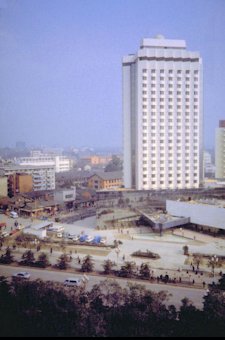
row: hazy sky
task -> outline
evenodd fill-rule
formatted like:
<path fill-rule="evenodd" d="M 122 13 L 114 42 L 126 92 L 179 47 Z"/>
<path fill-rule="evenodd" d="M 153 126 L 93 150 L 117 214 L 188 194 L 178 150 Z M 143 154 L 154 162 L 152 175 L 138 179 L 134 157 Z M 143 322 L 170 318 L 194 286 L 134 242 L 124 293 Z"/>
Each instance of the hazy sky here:
<path fill-rule="evenodd" d="M 0 146 L 14 146 L 16 141 L 25 141 L 28 146 L 37 145 L 60 146 L 122 146 L 122 57 L 127 54 L 135 53 L 139 47 L 142 38 L 153 37 L 159 33 L 170 39 L 186 39 L 188 50 L 199 51 L 203 59 L 204 73 L 204 131 L 206 148 L 214 146 L 215 129 L 220 119 L 225 119 L 225 0 L 0 0 Z"/>

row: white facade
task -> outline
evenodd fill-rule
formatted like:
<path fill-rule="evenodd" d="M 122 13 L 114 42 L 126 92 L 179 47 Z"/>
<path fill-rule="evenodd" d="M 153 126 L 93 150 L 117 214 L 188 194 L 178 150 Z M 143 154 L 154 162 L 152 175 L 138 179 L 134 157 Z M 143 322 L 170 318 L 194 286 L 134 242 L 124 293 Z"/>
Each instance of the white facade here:
<path fill-rule="evenodd" d="M 202 116 L 202 62 L 198 52 L 191 52 L 186 50 L 186 43 L 182 40 L 168 40 L 161 36 L 154 39 L 143 39 L 141 46 L 136 54 L 123 57 L 123 104 L 124 160 L 124 183 L 126 188 L 133 188 L 138 190 L 147 189 L 167 189 L 198 188 L 203 179 Z"/>
<path fill-rule="evenodd" d="M 67 202 L 75 201 L 76 197 L 76 187 L 72 188 L 74 189 L 67 189 L 55 191 L 54 195 L 54 199 L 58 202 L 66 203 Z"/>
<path fill-rule="evenodd" d="M 67 171 L 70 171 L 72 168 L 72 160 L 64 156 L 43 154 L 40 152 L 36 151 L 34 155 L 35 156 L 27 157 L 16 158 L 16 163 L 20 165 L 27 166 L 31 165 L 34 166 L 55 166 L 55 169 L 56 173 Z"/>
<path fill-rule="evenodd" d="M 216 175 L 215 175 L 217 179 L 225 179 L 225 122 L 221 121 L 220 126 L 220 127 L 216 129 L 216 148 L 215 152 L 216 170 Z"/>
<path fill-rule="evenodd" d="M 206 226 L 212 227 L 225 230 L 225 204 L 222 206 L 217 205 L 207 204 L 196 202 L 190 203 L 192 202 L 183 202 L 167 200 L 166 203 L 166 209 L 168 213 L 175 216 L 190 218 L 190 223 Z"/>
<path fill-rule="evenodd" d="M 215 166 L 212 161 L 212 156 L 209 151 L 204 151 L 204 171 L 205 177 L 210 176 L 208 175 L 215 176 Z"/>
<path fill-rule="evenodd" d="M 50 190 L 55 190 L 55 167 L 53 166 L 27 166 L 14 165 L 10 166 L 6 166 L 0 169 L 5 176 L 11 175 L 15 173 L 24 173 L 32 175 L 33 186 L 33 190 L 35 191 Z"/>

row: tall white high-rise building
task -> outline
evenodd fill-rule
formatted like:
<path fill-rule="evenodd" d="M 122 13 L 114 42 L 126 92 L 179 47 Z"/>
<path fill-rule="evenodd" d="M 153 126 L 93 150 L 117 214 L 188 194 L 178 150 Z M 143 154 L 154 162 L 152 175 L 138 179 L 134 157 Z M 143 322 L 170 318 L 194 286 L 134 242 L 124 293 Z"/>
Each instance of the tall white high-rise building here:
<path fill-rule="evenodd" d="M 216 171 L 216 178 L 219 179 L 225 179 L 225 120 L 221 120 L 219 124 L 219 128 L 216 129 L 216 148 L 215 153 Z"/>
<path fill-rule="evenodd" d="M 203 151 L 202 138 L 203 116 L 202 93 L 202 61 L 199 53 L 186 50 L 186 42 L 182 40 L 170 40 L 160 35 L 153 39 L 143 39 L 138 53 L 123 57 L 123 111 L 124 155 L 124 184 L 126 188 L 133 188 L 138 190 L 147 189 L 167 189 L 198 188 L 203 180 Z"/>

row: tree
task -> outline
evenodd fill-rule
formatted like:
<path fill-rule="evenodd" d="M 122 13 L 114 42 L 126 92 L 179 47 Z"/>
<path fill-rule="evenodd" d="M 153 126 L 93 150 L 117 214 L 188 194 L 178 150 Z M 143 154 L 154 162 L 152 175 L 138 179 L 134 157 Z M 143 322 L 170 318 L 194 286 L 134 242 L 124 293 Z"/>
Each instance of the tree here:
<path fill-rule="evenodd" d="M 114 156 L 113 154 L 112 159 L 105 168 L 105 172 L 121 171 L 122 169 L 122 164 L 123 164 L 120 158 L 115 155 Z"/>
<path fill-rule="evenodd" d="M 83 259 L 81 269 L 82 272 L 92 272 L 94 268 L 94 264 L 91 256 L 89 255 L 88 255 Z"/>
<path fill-rule="evenodd" d="M 106 260 L 103 265 L 104 271 L 105 274 L 109 274 L 112 273 L 112 268 L 116 266 L 115 262 L 113 262 L 110 260 Z"/>
<path fill-rule="evenodd" d="M 217 287 L 218 287 L 218 289 L 225 291 L 225 275 L 224 273 L 220 279 L 219 279 Z"/>
<path fill-rule="evenodd" d="M 125 265 L 121 266 L 121 269 L 119 271 L 119 276 L 130 278 L 135 276 L 136 272 L 136 266 L 135 262 L 127 262 L 129 261 L 125 262 Z"/>
<path fill-rule="evenodd" d="M 142 263 L 141 265 L 140 272 L 139 272 L 142 278 L 147 279 L 151 278 L 150 277 L 150 268 L 148 264 L 146 263 Z"/>
<path fill-rule="evenodd" d="M 29 266 L 33 266 L 35 262 L 35 258 L 33 252 L 31 250 L 27 250 L 27 252 L 26 250 L 22 256 L 22 260 L 19 263 L 19 264 Z"/>
<path fill-rule="evenodd" d="M 11 251 L 9 247 L 7 247 L 5 254 L 1 255 L 0 262 L 0 263 L 5 264 L 10 264 L 14 261 L 14 257 L 12 256 Z"/>
<path fill-rule="evenodd" d="M 58 268 L 62 270 L 64 270 L 68 268 L 69 266 L 69 264 L 67 264 L 71 261 L 70 260 L 67 254 L 64 254 L 60 255 L 60 256 L 57 261 L 58 262 L 57 267 Z"/>
<path fill-rule="evenodd" d="M 50 264 L 48 259 L 48 255 L 44 253 L 42 253 L 38 256 L 38 260 L 35 263 L 35 265 L 39 267 L 44 268 L 48 267 Z"/>
<path fill-rule="evenodd" d="M 215 255 L 211 257 L 208 261 L 208 267 L 210 267 L 212 271 L 212 275 L 214 276 L 215 272 L 215 268 L 218 268 L 222 266 L 221 262 L 217 256 Z"/>

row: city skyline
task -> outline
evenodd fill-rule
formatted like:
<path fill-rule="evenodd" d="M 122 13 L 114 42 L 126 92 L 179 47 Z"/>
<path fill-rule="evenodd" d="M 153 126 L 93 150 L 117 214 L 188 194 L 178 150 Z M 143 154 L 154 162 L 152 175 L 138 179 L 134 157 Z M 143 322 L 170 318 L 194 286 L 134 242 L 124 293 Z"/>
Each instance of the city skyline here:
<path fill-rule="evenodd" d="M 91 0 L 75 1 L 39 1 L 15 0 L 4 1 L 0 0 L 0 45 L 1 49 L 0 68 L 1 77 L 0 86 L 0 124 L 1 128 L 0 147 L 13 146 L 19 140 L 24 140 L 28 146 L 36 144 L 65 147 L 71 145 L 78 146 L 87 145 L 95 147 L 104 146 L 108 147 L 122 146 L 122 72 L 121 65 L 122 57 L 128 52 L 132 53 L 143 38 L 150 38 L 160 33 L 169 39 L 182 39 L 187 41 L 187 49 L 200 52 L 204 63 L 203 71 L 204 95 L 204 148 L 213 148 L 215 143 L 215 130 L 220 120 L 225 118 L 225 103 L 222 99 L 225 81 L 225 62 L 223 58 L 225 50 L 225 34 L 224 25 L 225 3 L 221 0 L 191 0 L 187 2 L 182 0 L 159 1 L 131 0 L 113 1 Z"/>

